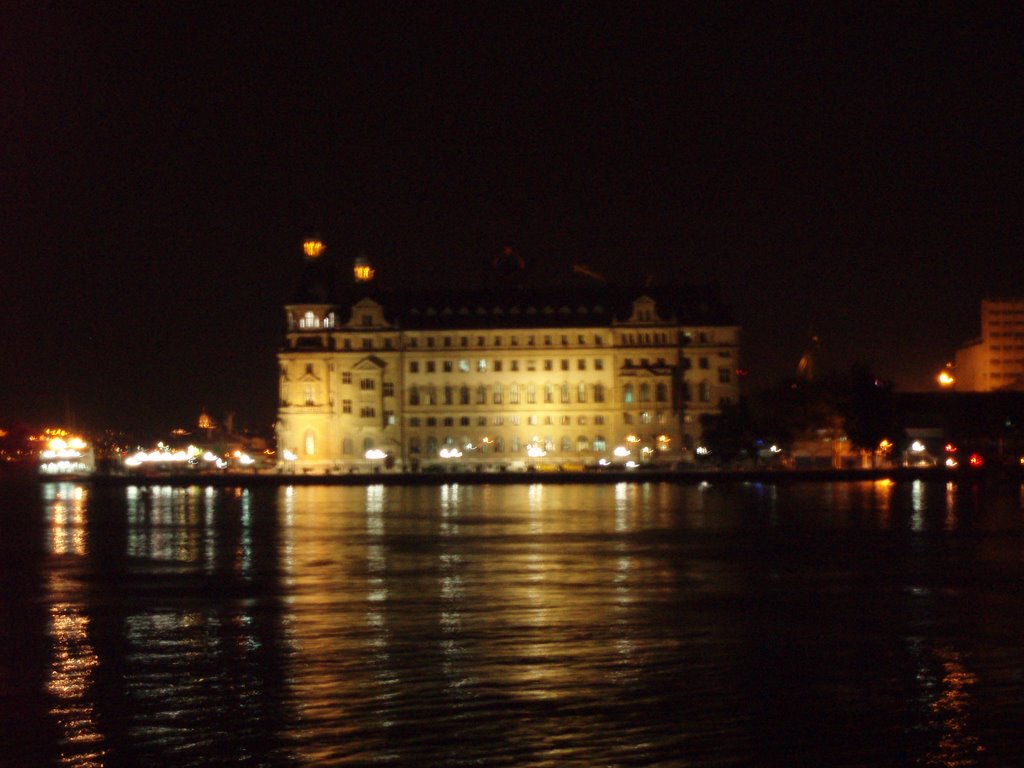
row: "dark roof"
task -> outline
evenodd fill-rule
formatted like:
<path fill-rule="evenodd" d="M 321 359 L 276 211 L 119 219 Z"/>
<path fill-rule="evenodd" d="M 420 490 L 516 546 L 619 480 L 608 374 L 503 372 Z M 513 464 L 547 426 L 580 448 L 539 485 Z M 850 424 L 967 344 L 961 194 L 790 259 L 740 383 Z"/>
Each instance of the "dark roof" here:
<path fill-rule="evenodd" d="M 688 325 L 729 325 L 734 321 L 713 288 L 680 286 L 643 287 L 575 285 L 544 288 L 462 288 L 396 291 L 374 290 L 367 286 L 352 286 L 346 291 L 348 295 L 341 305 L 349 307 L 362 298 L 371 298 L 382 306 L 389 321 L 410 329 L 444 329 L 502 327 L 553 327 L 608 326 L 615 320 L 627 320 L 631 315 L 634 301 L 645 294 L 654 300 L 660 320 Z"/>
<path fill-rule="evenodd" d="M 318 304 L 333 303 L 335 296 L 335 270 L 329 254 L 318 258 L 304 260 L 303 267 L 290 303 L 295 304 Z"/>

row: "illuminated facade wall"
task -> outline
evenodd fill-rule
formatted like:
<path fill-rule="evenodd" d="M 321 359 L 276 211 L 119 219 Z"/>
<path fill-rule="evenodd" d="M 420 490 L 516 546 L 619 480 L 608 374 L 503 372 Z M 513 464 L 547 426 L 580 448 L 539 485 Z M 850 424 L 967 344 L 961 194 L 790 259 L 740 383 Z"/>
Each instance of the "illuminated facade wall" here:
<path fill-rule="evenodd" d="M 288 329 L 279 361 L 278 451 L 284 465 L 298 470 L 343 471 L 383 465 L 425 469 L 443 465 L 482 466 L 493 469 L 597 463 L 601 461 L 671 464 L 690 458 L 700 438 L 700 416 L 740 397 L 737 376 L 739 329 L 732 324 L 682 325 L 650 296 L 639 292 L 618 312 L 594 302 L 543 303 L 526 292 L 505 295 L 502 302 L 464 300 L 407 302 L 397 309 L 386 298 L 363 295 L 352 304 L 300 303 L 287 305 Z M 388 458 L 366 458 L 367 451 L 382 451 Z"/>
<path fill-rule="evenodd" d="M 1024 389 L 1024 299 L 982 300 L 981 311 L 981 338 L 961 348 L 956 355 L 956 386 L 958 390 L 983 392 L 1009 389 L 1016 390 Z"/>

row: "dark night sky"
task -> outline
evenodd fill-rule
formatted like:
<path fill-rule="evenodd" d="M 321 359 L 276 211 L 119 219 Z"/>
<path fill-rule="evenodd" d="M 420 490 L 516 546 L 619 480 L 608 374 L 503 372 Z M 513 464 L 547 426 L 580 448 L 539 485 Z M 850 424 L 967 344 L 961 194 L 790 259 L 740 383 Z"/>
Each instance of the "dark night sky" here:
<path fill-rule="evenodd" d="M 80 424 L 159 428 L 193 422 L 202 406 L 217 416 L 234 409 L 241 424 L 269 428 L 275 402 L 275 352 L 286 299 L 301 262 L 300 239 L 317 229 L 344 262 L 365 250 L 385 282 L 461 280 L 481 272 L 506 243 L 514 246 L 540 280 L 562 281 L 576 262 L 607 274 L 717 283 L 744 329 L 744 357 L 754 386 L 791 374 L 811 328 L 821 336 L 823 365 L 842 368 L 861 360 L 905 390 L 924 388 L 959 343 L 977 333 L 979 301 L 988 294 L 1021 294 L 1023 30 L 1019 16 L 966 4 L 905 11 L 891 6 L 766 14 L 733 5 L 705 12 L 677 4 L 487 4 L 468 15 L 459 4 L 218 4 L 210 11 L 174 3 L 29 3 L 6 10 L 0 24 L 0 261 L 0 420 L 61 420 L 68 401 Z"/>

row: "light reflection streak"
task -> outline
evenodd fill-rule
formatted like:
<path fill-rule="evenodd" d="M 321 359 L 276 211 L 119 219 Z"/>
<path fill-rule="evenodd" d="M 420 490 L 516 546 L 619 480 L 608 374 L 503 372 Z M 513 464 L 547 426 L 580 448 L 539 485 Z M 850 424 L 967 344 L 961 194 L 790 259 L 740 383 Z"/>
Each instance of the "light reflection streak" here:
<path fill-rule="evenodd" d="M 51 484 L 44 484 L 42 492 L 46 511 L 46 521 L 49 527 L 49 551 L 55 554 L 87 555 L 86 532 L 86 510 L 88 498 L 88 491 L 84 486 L 67 483 Z"/>
<path fill-rule="evenodd" d="M 945 495 L 946 515 L 944 525 L 945 530 L 949 532 L 955 531 L 958 525 L 958 500 L 956 490 L 956 484 L 952 482 L 947 482 L 945 488 Z"/>
<path fill-rule="evenodd" d="M 925 496 L 925 490 L 924 481 L 917 479 L 912 482 L 911 489 L 911 501 L 912 507 L 911 528 L 913 532 L 918 533 L 922 532 L 924 528 Z"/>

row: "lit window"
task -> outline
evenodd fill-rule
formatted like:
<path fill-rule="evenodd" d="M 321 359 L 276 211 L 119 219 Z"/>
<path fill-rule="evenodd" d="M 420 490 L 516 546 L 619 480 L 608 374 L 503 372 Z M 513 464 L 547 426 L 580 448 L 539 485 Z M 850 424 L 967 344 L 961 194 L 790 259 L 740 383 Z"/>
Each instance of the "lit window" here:
<path fill-rule="evenodd" d="M 488 364 L 486 359 L 479 359 L 477 362 L 477 371 L 482 373 L 487 371 Z"/>
<path fill-rule="evenodd" d="M 468 373 L 470 370 L 470 363 L 468 359 L 460 359 L 458 365 L 460 372 L 464 373 Z"/>
<path fill-rule="evenodd" d="M 502 403 L 502 386 L 499 384 L 495 384 L 493 387 L 493 395 L 492 399 L 495 404 L 499 404 Z"/>
<path fill-rule="evenodd" d="M 634 402 L 634 389 L 632 384 L 626 384 L 623 391 L 623 402 L 629 404 Z"/>
<path fill-rule="evenodd" d="M 596 452 L 602 452 L 606 451 L 606 442 L 604 437 L 599 435 L 594 439 L 593 444 L 593 450 Z"/>

